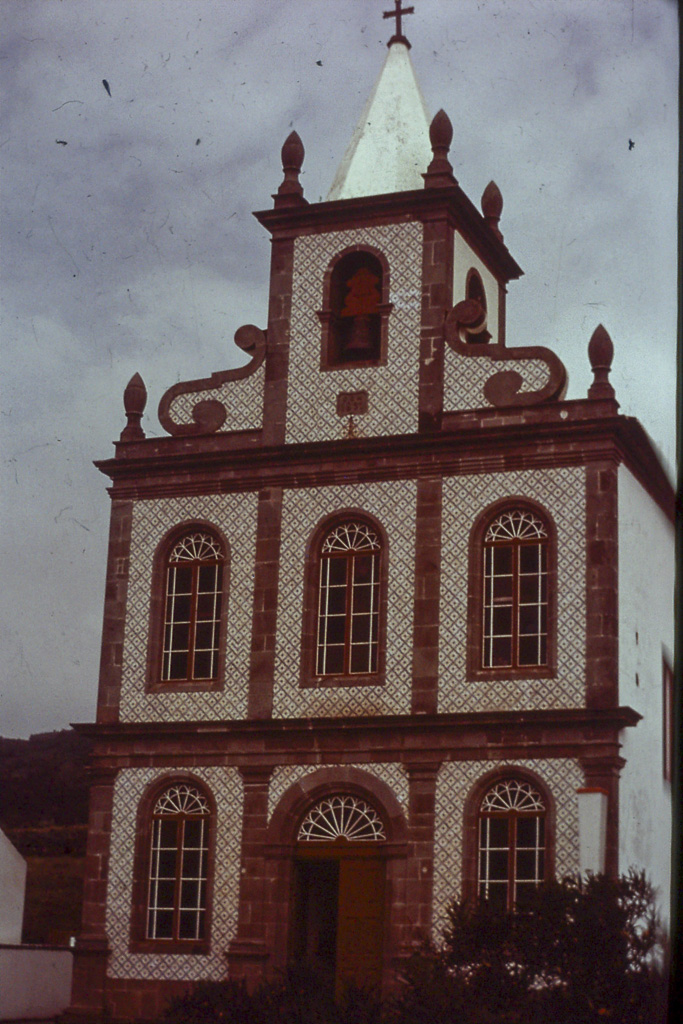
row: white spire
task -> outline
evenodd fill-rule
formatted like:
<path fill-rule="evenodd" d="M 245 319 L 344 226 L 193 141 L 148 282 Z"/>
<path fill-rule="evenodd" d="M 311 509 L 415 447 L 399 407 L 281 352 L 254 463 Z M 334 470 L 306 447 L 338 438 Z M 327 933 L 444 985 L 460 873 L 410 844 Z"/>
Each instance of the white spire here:
<path fill-rule="evenodd" d="M 429 115 L 415 75 L 407 45 L 398 41 L 391 44 L 383 67 L 340 165 L 327 199 L 334 200 L 423 188 L 422 174 L 426 171 L 432 155 L 429 137 Z"/>

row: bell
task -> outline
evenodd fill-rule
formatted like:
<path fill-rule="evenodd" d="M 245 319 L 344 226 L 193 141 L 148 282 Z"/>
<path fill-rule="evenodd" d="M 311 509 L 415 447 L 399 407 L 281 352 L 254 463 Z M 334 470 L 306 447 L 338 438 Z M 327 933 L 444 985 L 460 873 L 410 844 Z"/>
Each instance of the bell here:
<path fill-rule="evenodd" d="M 358 315 L 353 318 L 349 339 L 344 350 L 345 356 L 350 359 L 357 360 L 369 358 L 373 357 L 373 341 L 371 325 L 371 317 L 363 315 Z"/>

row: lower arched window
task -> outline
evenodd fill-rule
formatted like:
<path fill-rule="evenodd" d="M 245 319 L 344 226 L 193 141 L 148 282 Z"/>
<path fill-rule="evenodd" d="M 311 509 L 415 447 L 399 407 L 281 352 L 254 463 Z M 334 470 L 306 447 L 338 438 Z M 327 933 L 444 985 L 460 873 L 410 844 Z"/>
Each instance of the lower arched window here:
<path fill-rule="evenodd" d="M 153 805 L 152 814 L 145 936 L 146 940 L 161 940 L 178 943 L 203 941 L 206 934 L 207 880 L 211 813 L 207 798 L 197 787 L 187 783 L 174 783 L 160 794 Z"/>
<path fill-rule="evenodd" d="M 478 833 L 478 898 L 502 910 L 511 910 L 524 904 L 526 896 L 544 880 L 546 871 L 546 805 L 539 791 L 526 780 L 511 778 L 499 781 L 486 792 L 479 808 Z"/>

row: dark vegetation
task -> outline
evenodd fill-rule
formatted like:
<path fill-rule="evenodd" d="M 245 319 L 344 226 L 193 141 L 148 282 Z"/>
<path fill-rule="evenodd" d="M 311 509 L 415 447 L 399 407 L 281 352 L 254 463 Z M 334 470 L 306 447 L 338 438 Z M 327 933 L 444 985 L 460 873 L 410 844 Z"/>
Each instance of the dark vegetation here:
<path fill-rule="evenodd" d="M 79 931 L 82 899 L 82 886 L 87 828 L 87 743 L 70 729 L 57 732 L 34 735 L 28 740 L 0 738 L 0 825 L 17 850 L 28 860 L 23 935 L 23 942 L 63 944 Z"/>
<path fill-rule="evenodd" d="M 281 981 L 263 984 L 251 995 L 237 982 L 206 982 L 171 1004 L 164 1019 L 167 1024 L 322 1024 L 606 1024 L 659 1024 L 666 1019 L 666 985 L 663 940 L 655 913 L 652 889 L 642 874 L 632 873 L 614 881 L 598 875 L 582 882 L 575 878 L 549 884 L 538 890 L 525 912 L 507 916 L 491 912 L 486 905 L 473 906 L 454 901 L 449 910 L 450 923 L 439 946 L 426 945 L 406 963 L 402 990 L 382 1006 L 368 993 L 350 990 L 337 1005 L 315 976 L 298 968 Z"/>

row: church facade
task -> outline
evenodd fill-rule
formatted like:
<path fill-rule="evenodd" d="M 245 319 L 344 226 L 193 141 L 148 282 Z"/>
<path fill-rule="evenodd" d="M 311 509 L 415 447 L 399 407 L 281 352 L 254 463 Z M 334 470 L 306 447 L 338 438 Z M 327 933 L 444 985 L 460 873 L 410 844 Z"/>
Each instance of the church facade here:
<path fill-rule="evenodd" d="M 599 326 L 587 346 L 595 379 L 585 399 L 565 400 L 566 371 L 547 348 L 506 346 L 506 289 L 521 273 L 499 230 L 503 197 L 491 182 L 478 209 L 459 188 L 448 158 L 452 129 L 443 111 L 428 121 L 405 40 L 399 31 L 327 201 L 308 204 L 299 181 L 304 147 L 293 132 L 282 149 L 284 176 L 271 208 L 255 215 L 273 239 L 267 327 L 241 326 L 234 338 L 250 360 L 243 367 L 175 385 L 163 396 L 158 415 L 168 437 L 146 438 L 141 425 L 146 389 L 137 375 L 124 393 L 127 421 L 113 458 L 98 465 L 111 479 L 112 510 L 97 724 L 79 727 L 94 743 L 83 931 L 76 948 L 71 1018 L 152 1019 L 169 999 L 200 979 L 273 976 L 293 958 L 311 960 L 338 988 L 348 981 L 390 986 L 407 954 L 430 932 L 437 937 L 452 898 L 488 899 L 502 910 L 523 904 L 525 893 L 551 875 L 645 867 L 667 899 L 670 830 L 673 491 L 639 422 L 621 415 L 609 378 L 613 342 Z"/>

